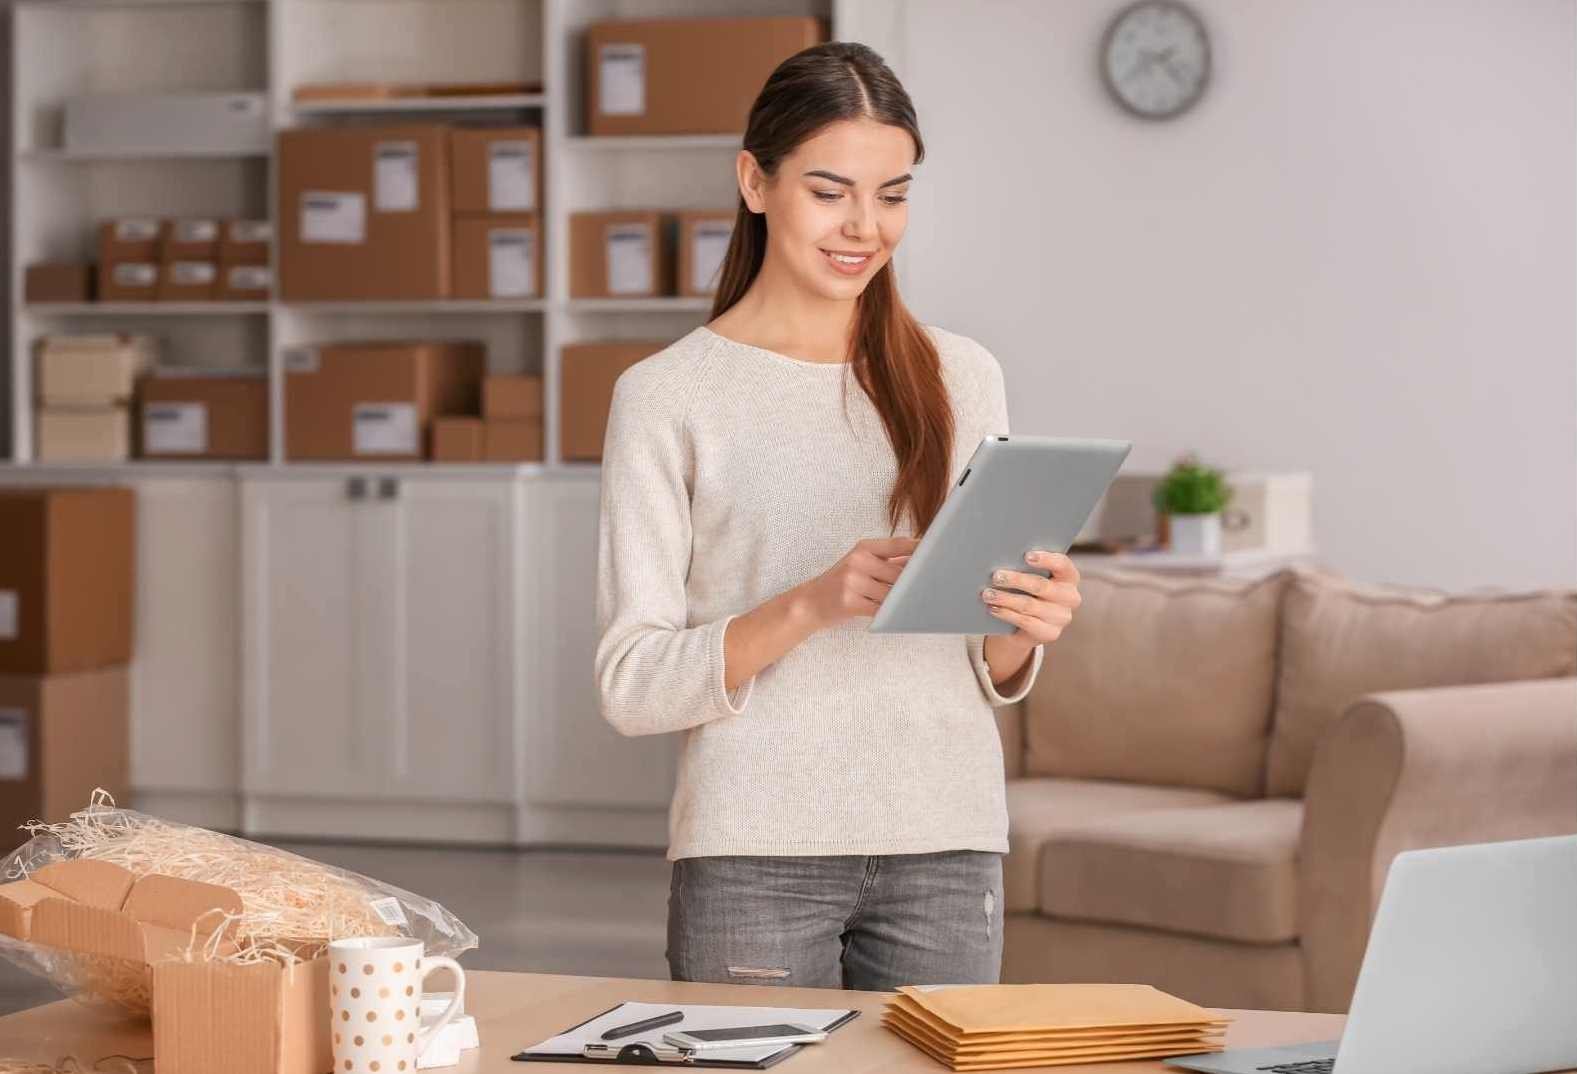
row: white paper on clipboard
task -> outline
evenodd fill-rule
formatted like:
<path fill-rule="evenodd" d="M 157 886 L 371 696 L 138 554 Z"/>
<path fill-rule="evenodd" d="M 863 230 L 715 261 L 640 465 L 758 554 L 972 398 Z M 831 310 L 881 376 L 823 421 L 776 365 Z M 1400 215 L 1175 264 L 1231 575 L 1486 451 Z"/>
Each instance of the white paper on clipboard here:
<path fill-rule="evenodd" d="M 666 1033 L 696 1029 L 737 1028 L 784 1023 L 802 1024 L 825 1030 L 849 1015 L 849 1009 L 796 1009 L 792 1008 L 661 1004 L 627 1002 L 576 1028 L 524 1050 L 529 1054 L 581 1055 L 585 1043 L 602 1043 L 601 1034 L 609 1029 L 680 1010 L 686 1014 L 683 1021 L 646 1032 L 619 1038 L 611 1043 L 623 1046 L 633 1043 L 659 1044 Z M 789 1044 L 758 1047 L 706 1049 L 704 1059 L 756 1063 L 799 1045 Z"/>

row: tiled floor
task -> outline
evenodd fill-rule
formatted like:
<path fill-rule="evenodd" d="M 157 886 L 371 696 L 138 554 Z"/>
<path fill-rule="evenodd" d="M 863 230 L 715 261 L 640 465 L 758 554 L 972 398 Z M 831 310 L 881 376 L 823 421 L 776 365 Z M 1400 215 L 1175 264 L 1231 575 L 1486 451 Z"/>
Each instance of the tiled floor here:
<path fill-rule="evenodd" d="M 280 844 L 299 854 L 353 870 L 439 901 L 480 936 L 480 946 L 460 959 L 466 967 L 666 979 L 665 930 L 669 866 L 660 853 L 555 851 L 449 850 L 377 846 Z M 0 961 L 0 1014 L 59 998 L 59 993 L 33 976 Z"/>

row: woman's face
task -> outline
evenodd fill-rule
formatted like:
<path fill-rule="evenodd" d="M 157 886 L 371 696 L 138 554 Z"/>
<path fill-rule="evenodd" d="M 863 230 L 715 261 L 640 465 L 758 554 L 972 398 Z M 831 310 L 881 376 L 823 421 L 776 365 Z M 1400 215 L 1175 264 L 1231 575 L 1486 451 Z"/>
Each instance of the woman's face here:
<path fill-rule="evenodd" d="M 825 298 L 844 301 L 857 298 L 875 274 L 891 259 L 907 225 L 907 199 L 915 144 L 903 129 L 864 118 L 835 122 L 802 143 L 780 162 L 776 177 L 766 178 L 747 151 L 739 156 L 740 186 L 749 209 L 767 214 L 768 246 L 766 257 L 782 268 L 805 290 Z"/>

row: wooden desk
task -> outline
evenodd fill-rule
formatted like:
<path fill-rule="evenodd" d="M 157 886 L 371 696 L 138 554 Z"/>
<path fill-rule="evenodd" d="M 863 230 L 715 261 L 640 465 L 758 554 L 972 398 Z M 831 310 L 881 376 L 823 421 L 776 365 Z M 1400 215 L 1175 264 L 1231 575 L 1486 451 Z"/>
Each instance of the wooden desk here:
<path fill-rule="evenodd" d="M 459 1074 L 546 1074 L 556 1071 L 584 1073 L 593 1068 L 585 1064 L 513 1063 L 509 1056 L 624 1001 L 803 1007 L 853 1007 L 863 1014 L 833 1033 L 826 1044 L 811 1046 L 774 1068 L 787 1074 L 927 1074 L 948 1069 L 906 1043 L 879 1024 L 886 993 L 726 985 L 473 971 L 468 974 L 468 1010 L 477 1020 L 482 1047 L 465 1053 L 459 1066 L 438 1069 Z M 153 1056 L 149 1025 L 127 1020 L 102 1009 L 67 1000 L 0 1018 L 0 1058 L 52 1063 L 69 1053 L 89 1066 L 100 1057 L 117 1054 L 140 1058 Z M 1338 1015 L 1227 1011 L 1235 1020 L 1227 1039 L 1228 1047 L 1257 1046 L 1339 1038 L 1345 1018 Z M 1164 1070 L 1157 1060 L 1044 1068 L 1068 1073 L 1128 1074 Z"/>

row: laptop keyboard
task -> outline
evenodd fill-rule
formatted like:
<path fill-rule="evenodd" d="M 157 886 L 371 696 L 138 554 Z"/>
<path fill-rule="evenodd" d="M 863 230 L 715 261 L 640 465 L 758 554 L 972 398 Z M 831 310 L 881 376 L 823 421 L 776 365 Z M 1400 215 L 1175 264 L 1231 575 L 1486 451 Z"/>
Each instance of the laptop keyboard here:
<path fill-rule="evenodd" d="M 1269 1072 L 1269 1074 L 1333 1074 L 1335 1058 L 1323 1059 L 1281 1064 L 1275 1064 L 1256 1068 L 1257 1070 Z"/>

